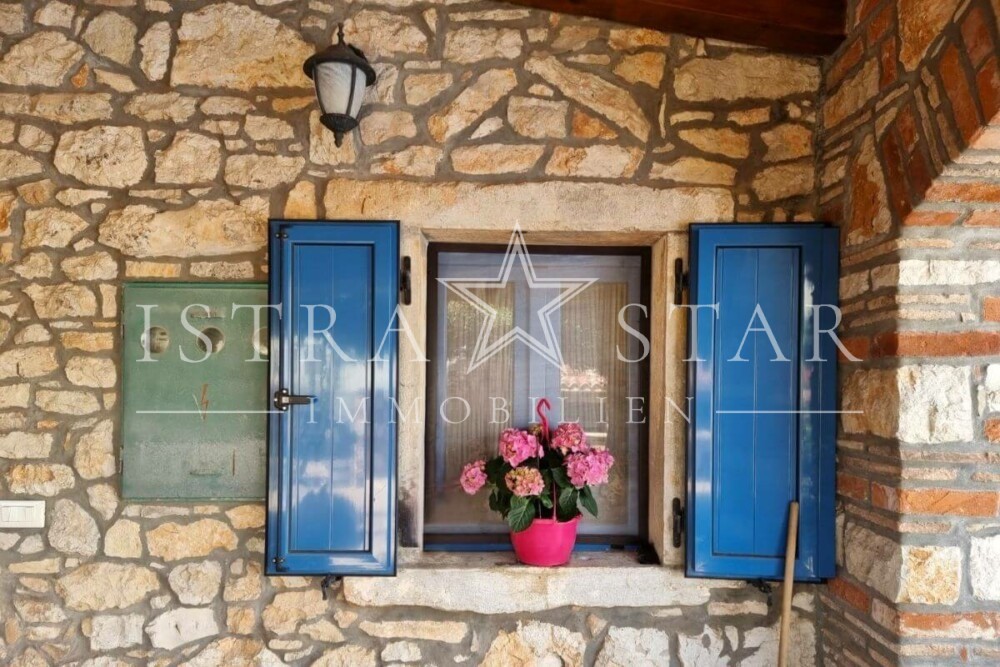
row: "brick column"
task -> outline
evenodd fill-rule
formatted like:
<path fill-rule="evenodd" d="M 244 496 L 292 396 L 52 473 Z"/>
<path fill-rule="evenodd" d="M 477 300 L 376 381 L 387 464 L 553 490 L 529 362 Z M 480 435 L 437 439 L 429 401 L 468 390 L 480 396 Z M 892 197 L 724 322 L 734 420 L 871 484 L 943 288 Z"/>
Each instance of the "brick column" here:
<path fill-rule="evenodd" d="M 859 361 L 842 364 L 842 416 L 838 458 L 840 573 L 822 596 L 822 641 L 827 664 L 938 664 L 971 660 L 990 662 L 1000 659 L 1000 490 L 1000 253 L 1000 127 L 991 126 L 1000 110 L 1000 80 L 997 63 L 997 11 L 989 1 L 909 0 L 879 2 L 853 2 L 849 39 L 826 67 L 820 158 L 821 201 L 827 218 L 842 224 L 844 335 Z"/>

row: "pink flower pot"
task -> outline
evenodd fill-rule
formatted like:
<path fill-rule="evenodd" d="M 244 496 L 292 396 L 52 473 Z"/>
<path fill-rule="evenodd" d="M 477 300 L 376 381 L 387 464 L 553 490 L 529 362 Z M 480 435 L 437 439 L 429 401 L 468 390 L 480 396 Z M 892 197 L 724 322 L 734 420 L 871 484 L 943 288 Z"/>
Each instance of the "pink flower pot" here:
<path fill-rule="evenodd" d="M 546 567 L 560 566 L 569 562 L 575 543 L 580 515 L 569 521 L 559 522 L 554 519 L 544 519 L 536 518 L 527 529 L 519 532 L 511 532 L 510 537 L 518 561 L 527 565 Z"/>

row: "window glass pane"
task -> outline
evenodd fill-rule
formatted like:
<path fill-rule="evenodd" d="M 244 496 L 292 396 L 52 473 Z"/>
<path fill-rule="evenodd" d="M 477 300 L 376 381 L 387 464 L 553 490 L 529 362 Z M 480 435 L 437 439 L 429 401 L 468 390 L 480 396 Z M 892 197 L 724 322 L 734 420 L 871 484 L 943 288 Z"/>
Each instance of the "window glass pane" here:
<path fill-rule="evenodd" d="M 470 460 L 495 456 L 498 433 L 509 426 L 522 428 L 536 420 L 533 404 L 543 396 L 553 402 L 550 421 L 580 421 L 593 444 L 608 447 L 617 460 L 608 485 L 595 489 L 601 509 L 599 517 L 586 516 L 580 534 L 626 537 L 641 535 L 645 494 L 642 470 L 645 359 L 631 364 L 642 356 L 642 343 L 620 323 L 619 318 L 635 331 L 643 328 L 642 260 L 638 255 L 530 254 L 538 284 L 529 284 L 523 265 L 515 261 L 505 284 L 496 282 L 506 253 L 500 252 L 438 252 L 436 276 L 432 276 L 431 364 L 429 368 L 427 468 L 425 530 L 432 534 L 504 534 L 508 530 L 498 515 L 489 511 L 486 492 L 470 497 L 463 493 L 457 482 L 462 466 Z M 555 309 L 545 309 L 578 280 L 594 281 Z M 550 340 L 562 359 L 560 364 L 524 341 L 543 347 Z M 466 293 L 447 287 L 434 279 L 461 280 Z M 632 404 L 635 423 L 628 423 Z"/>
<path fill-rule="evenodd" d="M 437 441 L 437 446 L 428 447 L 427 463 L 430 480 L 437 491 L 434 502 L 429 506 L 428 522 L 450 526 L 452 530 L 477 531 L 478 527 L 495 521 L 495 515 L 489 510 L 487 493 L 471 497 L 465 494 L 457 482 L 463 466 L 471 460 L 493 456 L 499 425 L 491 422 L 491 407 L 495 396 L 498 406 L 511 401 L 513 380 L 513 347 L 507 346 L 474 370 L 468 370 L 484 316 L 468 302 L 449 293 L 445 297 L 440 335 L 447 356 L 439 374 L 445 388 L 440 399 L 432 403 L 434 412 L 429 412 L 428 420 L 434 420 L 432 442 Z M 472 291 L 497 311 L 498 328 L 508 328 L 513 320 L 514 286 L 504 289 Z"/>
<path fill-rule="evenodd" d="M 630 368 L 639 366 L 617 359 L 617 349 L 627 358 L 637 358 L 629 350 L 629 341 L 634 339 L 617 323 L 618 312 L 628 304 L 628 284 L 623 282 L 595 283 L 561 309 L 561 336 L 564 364 L 561 370 L 560 394 L 562 399 L 563 419 L 581 422 L 590 443 L 608 448 L 615 457 L 615 464 L 608 484 L 593 489 L 601 511 L 599 517 L 586 517 L 591 532 L 638 533 L 637 483 L 638 479 L 637 458 L 632 451 L 637 449 L 638 425 L 627 425 L 629 400 L 637 401 L 641 398 L 637 378 L 630 377 Z"/>

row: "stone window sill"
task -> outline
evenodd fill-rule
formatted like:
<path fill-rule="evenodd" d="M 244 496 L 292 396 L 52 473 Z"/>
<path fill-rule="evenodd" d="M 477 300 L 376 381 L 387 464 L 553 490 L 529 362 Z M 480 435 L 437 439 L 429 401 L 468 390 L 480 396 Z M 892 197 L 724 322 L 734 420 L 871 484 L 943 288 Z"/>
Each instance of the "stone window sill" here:
<path fill-rule="evenodd" d="M 499 552 L 477 553 L 436 553 L 401 549 L 397 577 L 347 577 L 344 581 L 344 595 L 349 602 L 363 606 L 423 606 L 448 611 L 487 614 L 534 612 L 569 606 L 604 608 L 635 607 L 699 606 L 707 603 L 712 589 L 743 587 L 745 582 L 686 578 L 682 569 L 675 566 L 641 565 L 633 554 L 619 552 L 575 554 L 570 565 L 556 568 L 538 568 L 518 564 L 511 553 Z"/>

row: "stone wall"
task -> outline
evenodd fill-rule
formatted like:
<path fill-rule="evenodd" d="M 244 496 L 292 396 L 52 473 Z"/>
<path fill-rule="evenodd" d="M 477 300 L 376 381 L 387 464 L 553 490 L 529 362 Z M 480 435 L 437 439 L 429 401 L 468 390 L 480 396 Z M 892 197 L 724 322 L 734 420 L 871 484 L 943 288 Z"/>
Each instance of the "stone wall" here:
<path fill-rule="evenodd" d="M 848 345 L 862 361 L 842 366 L 843 409 L 866 412 L 843 415 L 838 468 L 843 553 L 841 575 L 820 595 L 823 612 L 822 644 L 828 664 L 907 664 L 996 663 L 1000 656 L 1000 591 L 996 572 L 1000 561 L 1000 469 L 995 444 L 1000 441 L 1000 364 L 998 225 L 1000 128 L 991 126 L 1000 107 L 1000 76 L 997 58 L 997 5 L 986 0 L 864 0 L 851 3 L 849 39 L 824 68 L 819 173 L 823 216 L 841 222 L 843 267 L 841 288 Z"/>
<path fill-rule="evenodd" d="M 640 609 L 567 607 L 543 612 L 495 615 L 439 611 L 432 607 L 370 607 L 322 599 L 315 579 L 261 577 L 263 509 L 261 505 L 136 505 L 119 499 L 119 298 L 122 281 L 139 278 L 213 280 L 264 279 L 266 228 L 267 217 L 317 218 L 350 208 L 364 213 L 388 202 L 368 199 L 372 192 L 408 194 L 396 211 L 421 209 L 421 183 L 456 183 L 467 204 L 481 185 L 494 184 L 521 207 L 568 181 L 601 213 L 663 197 L 674 225 L 696 219 L 811 220 L 816 208 L 813 147 L 819 68 L 814 62 L 742 47 L 484 2 L 453 0 L 351 2 L 102 0 L 67 2 L 0 2 L 0 495 L 47 500 L 46 529 L 0 532 L 0 659 L 9 665 L 274 664 L 366 665 L 378 662 L 544 664 L 556 655 L 566 663 L 631 664 L 644 657 L 660 664 L 774 664 L 776 615 L 751 588 L 709 582 L 688 584 L 699 593 L 675 605 Z M 317 45 L 327 44 L 339 19 L 346 19 L 348 39 L 366 49 L 379 74 L 359 130 L 339 150 L 318 122 L 312 93 L 300 65 Z M 812 592 L 797 596 L 796 664 L 814 664 Z M 510 229 L 509 218 L 451 222 L 471 230 Z M 595 229 L 607 233 L 631 228 L 624 218 Z M 348 186 L 352 179 L 378 180 L 380 185 Z"/>

